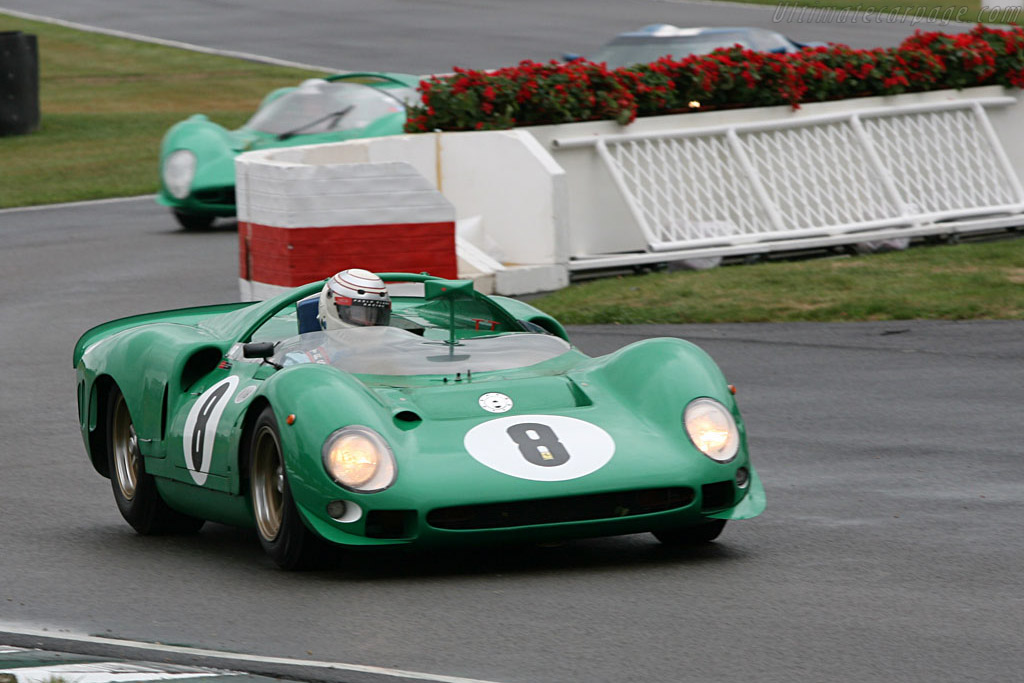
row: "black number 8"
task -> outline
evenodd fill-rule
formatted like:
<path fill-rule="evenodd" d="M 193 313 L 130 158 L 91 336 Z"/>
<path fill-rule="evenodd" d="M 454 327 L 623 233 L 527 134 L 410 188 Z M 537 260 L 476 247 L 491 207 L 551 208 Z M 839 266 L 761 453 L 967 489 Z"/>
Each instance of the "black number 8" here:
<path fill-rule="evenodd" d="M 537 423 L 521 423 L 510 426 L 506 431 L 508 435 L 517 445 L 520 452 L 527 461 L 540 466 L 550 467 L 562 465 L 570 459 L 570 455 L 565 447 L 558 439 L 554 431 L 548 425 Z"/>
<path fill-rule="evenodd" d="M 208 424 L 210 417 L 217 405 L 230 388 L 229 384 L 225 383 L 212 392 L 205 402 L 197 415 L 191 441 L 191 457 L 194 471 L 200 471 L 202 466 L 203 454 Z"/>

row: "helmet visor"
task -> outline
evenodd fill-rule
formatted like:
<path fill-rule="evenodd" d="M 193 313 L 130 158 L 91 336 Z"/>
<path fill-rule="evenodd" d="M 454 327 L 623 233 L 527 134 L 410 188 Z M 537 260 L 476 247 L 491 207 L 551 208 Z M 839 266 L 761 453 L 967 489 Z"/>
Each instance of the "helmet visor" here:
<path fill-rule="evenodd" d="M 389 299 L 349 299 L 341 297 L 336 297 L 335 302 L 339 318 L 346 323 L 358 326 L 385 326 L 389 324 L 391 311 Z"/>

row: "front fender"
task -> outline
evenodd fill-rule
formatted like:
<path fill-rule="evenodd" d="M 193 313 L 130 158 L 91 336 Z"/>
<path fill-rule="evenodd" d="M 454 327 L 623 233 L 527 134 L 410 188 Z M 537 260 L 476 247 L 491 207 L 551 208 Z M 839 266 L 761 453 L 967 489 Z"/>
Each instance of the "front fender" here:
<path fill-rule="evenodd" d="M 746 433 L 736 402 L 723 374 L 712 358 L 696 345 L 677 338 L 656 338 L 635 342 L 613 353 L 594 359 L 583 366 L 578 381 L 596 388 L 614 392 L 623 405 L 632 406 L 632 412 L 638 419 L 647 420 L 655 424 L 678 424 L 682 430 L 682 414 L 689 401 L 699 397 L 710 397 L 720 402 L 732 412 L 739 428 L 744 449 L 746 445 Z"/>
<path fill-rule="evenodd" d="M 326 365 L 309 364 L 289 367 L 277 373 L 266 381 L 262 393 L 272 407 L 278 424 L 286 471 L 294 498 L 299 502 L 314 500 L 313 493 L 333 484 L 327 476 L 321 461 L 321 450 L 325 441 L 334 431 L 349 425 L 357 424 L 370 427 L 387 438 L 392 420 L 391 409 L 383 403 L 379 397 L 351 375 Z"/>
<path fill-rule="evenodd" d="M 190 150 L 196 157 L 196 167 L 195 176 L 192 182 L 192 191 L 208 188 L 214 188 L 234 184 L 235 175 L 234 162 L 236 154 L 236 140 L 232 132 L 211 121 L 205 115 L 197 114 L 174 125 L 165 135 L 161 144 L 161 167 L 168 155 L 177 150 Z M 165 191 L 161 172 L 161 188 Z"/>

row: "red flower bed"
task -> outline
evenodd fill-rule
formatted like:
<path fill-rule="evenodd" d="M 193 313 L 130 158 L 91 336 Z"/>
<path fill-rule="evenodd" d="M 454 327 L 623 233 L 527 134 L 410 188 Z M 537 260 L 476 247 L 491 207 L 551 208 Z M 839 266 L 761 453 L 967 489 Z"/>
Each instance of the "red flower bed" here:
<path fill-rule="evenodd" d="M 615 69 L 586 61 L 538 63 L 525 61 L 515 66 L 488 72 L 456 68 L 453 74 L 421 81 L 422 104 L 412 108 L 406 126 L 407 132 L 506 129 L 511 127 L 610 119 L 626 125 L 638 116 L 662 115 L 702 109 L 765 106 L 788 104 L 797 109 L 801 103 L 867 96 L 989 85 L 1024 88 L 1024 28 L 992 29 L 979 24 L 966 34 L 917 33 L 895 48 L 857 50 L 841 45 L 805 49 L 793 54 L 765 54 L 736 47 L 679 59 L 663 58 L 651 64 Z"/>

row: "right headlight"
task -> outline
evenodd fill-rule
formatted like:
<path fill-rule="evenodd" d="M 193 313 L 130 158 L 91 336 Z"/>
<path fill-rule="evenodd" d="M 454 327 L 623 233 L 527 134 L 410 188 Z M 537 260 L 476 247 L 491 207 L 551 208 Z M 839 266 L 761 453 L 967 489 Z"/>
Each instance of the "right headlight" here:
<path fill-rule="evenodd" d="M 192 151 L 179 149 L 171 153 L 165 158 L 162 171 L 163 181 L 171 195 L 178 199 L 185 199 L 189 194 L 195 174 L 197 161 L 196 156 Z"/>
<path fill-rule="evenodd" d="M 353 425 L 338 430 L 331 434 L 325 442 L 322 449 L 322 456 L 324 467 L 333 480 L 344 488 L 363 493 L 379 491 L 387 488 L 394 482 L 396 474 L 396 464 L 390 447 L 377 432 L 365 426 Z"/>
<path fill-rule="evenodd" d="M 713 460 L 723 463 L 731 461 L 738 451 L 740 438 L 736 423 L 728 409 L 721 403 L 713 399 L 705 397 L 693 400 L 685 409 L 683 419 L 685 429 L 692 443 L 703 453 Z"/>

